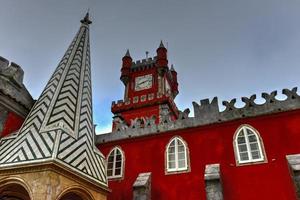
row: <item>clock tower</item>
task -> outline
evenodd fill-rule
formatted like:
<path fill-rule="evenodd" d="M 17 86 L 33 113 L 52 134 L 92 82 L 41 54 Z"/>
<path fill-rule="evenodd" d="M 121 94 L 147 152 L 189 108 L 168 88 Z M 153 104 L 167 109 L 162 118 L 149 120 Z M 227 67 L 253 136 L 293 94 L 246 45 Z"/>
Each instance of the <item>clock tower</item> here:
<path fill-rule="evenodd" d="M 141 126 L 144 126 L 147 119 L 154 119 L 156 124 L 164 121 L 162 120 L 167 120 L 162 116 L 170 116 L 169 120 L 174 120 L 178 118 L 178 110 L 175 104 L 174 100 L 178 93 L 177 73 L 172 65 L 169 69 L 167 55 L 167 50 L 161 40 L 160 45 L 156 51 L 157 53 L 156 57 L 138 60 L 134 63 L 128 49 L 122 60 L 121 76 L 120 78 L 124 85 L 125 86 L 124 99 L 113 102 L 111 108 L 114 118 L 113 129 L 116 129 L 116 123 L 124 123 L 128 126 L 132 125 L 136 120 L 140 121 Z"/>

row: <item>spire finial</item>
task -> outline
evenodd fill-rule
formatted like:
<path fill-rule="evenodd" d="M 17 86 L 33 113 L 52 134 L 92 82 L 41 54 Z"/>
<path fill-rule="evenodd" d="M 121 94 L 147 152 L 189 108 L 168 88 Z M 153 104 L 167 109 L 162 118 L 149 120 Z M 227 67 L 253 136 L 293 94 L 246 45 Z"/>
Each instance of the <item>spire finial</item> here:
<path fill-rule="evenodd" d="M 89 18 L 89 9 L 85 16 L 80 22 L 87 25 L 91 24 L 92 22 Z"/>
<path fill-rule="evenodd" d="M 131 57 L 129 50 L 128 48 L 125 55 L 125 57 Z"/>
<path fill-rule="evenodd" d="M 165 48 L 164 44 L 163 43 L 161 39 L 160 43 L 159 48 Z"/>
<path fill-rule="evenodd" d="M 175 71 L 174 66 L 175 65 L 171 64 L 171 68 L 170 71 Z"/>

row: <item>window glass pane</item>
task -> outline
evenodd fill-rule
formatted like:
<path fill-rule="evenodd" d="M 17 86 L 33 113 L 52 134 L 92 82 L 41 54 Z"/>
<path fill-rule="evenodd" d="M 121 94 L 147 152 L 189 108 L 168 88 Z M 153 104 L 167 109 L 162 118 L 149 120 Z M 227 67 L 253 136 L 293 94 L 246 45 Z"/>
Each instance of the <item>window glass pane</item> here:
<path fill-rule="evenodd" d="M 246 152 L 242 152 L 244 153 L 240 153 L 240 157 L 241 161 L 244 161 L 249 160 L 248 153 Z"/>
<path fill-rule="evenodd" d="M 168 168 L 170 169 L 174 169 L 175 167 L 175 162 L 168 162 Z"/>
<path fill-rule="evenodd" d="M 178 152 L 184 152 L 185 151 L 185 147 L 183 145 L 179 145 L 181 146 L 178 146 Z"/>
<path fill-rule="evenodd" d="M 180 160 L 185 159 L 185 152 L 179 152 L 178 155 L 178 159 Z"/>
<path fill-rule="evenodd" d="M 120 161 L 116 162 L 116 163 L 115 167 L 118 168 L 122 167 L 121 166 L 121 161 Z"/>
<path fill-rule="evenodd" d="M 251 152 L 252 156 L 252 159 L 260 159 L 261 158 L 260 153 L 259 151 L 253 151 Z"/>
<path fill-rule="evenodd" d="M 171 147 L 171 145 L 168 150 L 169 153 L 175 153 L 175 146 Z"/>
<path fill-rule="evenodd" d="M 170 146 L 175 146 L 175 140 L 173 140 L 170 144 L 169 146 L 172 147 Z"/>
<path fill-rule="evenodd" d="M 244 130 L 242 128 L 242 130 L 240 130 L 239 134 L 238 132 L 238 137 L 244 137 Z"/>
<path fill-rule="evenodd" d="M 257 140 L 256 136 L 255 135 L 251 135 L 249 136 L 248 134 L 248 138 L 249 142 L 256 142 Z"/>
<path fill-rule="evenodd" d="M 247 132 L 247 134 L 248 136 L 253 135 L 255 135 L 253 131 L 248 128 L 246 128 Z"/>
<path fill-rule="evenodd" d="M 108 162 L 107 167 L 107 169 L 112 169 L 113 167 L 113 162 Z"/>
<path fill-rule="evenodd" d="M 178 168 L 185 168 L 186 167 L 185 164 L 185 160 L 179 160 L 178 163 Z"/>
<path fill-rule="evenodd" d="M 177 145 L 183 145 L 181 141 L 178 139 L 177 140 Z"/>
<path fill-rule="evenodd" d="M 118 149 L 114 150 L 116 151 L 116 155 L 121 155 L 121 153 Z"/>
<path fill-rule="evenodd" d="M 175 154 L 168 154 L 168 157 L 169 161 L 175 161 Z"/>
<path fill-rule="evenodd" d="M 247 145 L 245 144 L 241 144 L 243 145 L 238 145 L 239 151 L 240 152 L 246 152 L 247 150 Z"/>
<path fill-rule="evenodd" d="M 116 157 L 116 161 L 120 161 L 122 159 L 122 155 L 120 154 L 119 153 Z"/>
<path fill-rule="evenodd" d="M 113 151 L 108 158 L 108 162 L 113 162 L 114 156 L 113 155 Z"/>
<path fill-rule="evenodd" d="M 112 176 L 112 170 L 107 170 L 107 176 Z"/>
<path fill-rule="evenodd" d="M 122 174 L 121 173 L 121 168 L 117 168 L 115 171 L 115 176 L 118 175 Z"/>
<path fill-rule="evenodd" d="M 238 144 L 241 144 L 246 143 L 245 138 L 246 137 L 238 137 L 237 140 Z"/>
<path fill-rule="evenodd" d="M 250 143 L 250 147 L 251 151 L 258 150 L 259 150 L 258 145 L 258 143 Z"/>
<path fill-rule="evenodd" d="M 169 161 L 174 161 L 175 163 L 175 154 L 169 154 L 168 157 Z"/>

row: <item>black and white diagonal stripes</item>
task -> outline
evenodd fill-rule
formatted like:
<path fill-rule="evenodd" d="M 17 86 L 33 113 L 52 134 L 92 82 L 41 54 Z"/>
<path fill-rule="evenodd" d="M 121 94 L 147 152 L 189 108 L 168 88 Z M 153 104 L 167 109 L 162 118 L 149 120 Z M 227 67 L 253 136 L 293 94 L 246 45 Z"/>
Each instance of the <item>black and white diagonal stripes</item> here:
<path fill-rule="evenodd" d="M 82 65 L 83 51 L 85 39 L 85 32 L 84 32 L 79 43 L 74 56 L 64 79 L 62 85 L 52 108 L 52 111 L 49 117 L 48 121 L 47 126 L 56 123 L 54 124 L 64 123 L 69 129 L 74 131 L 75 127 L 76 119 L 75 121 L 77 102 L 78 104 L 79 86 L 81 77 L 80 77 Z"/>
<path fill-rule="evenodd" d="M 91 79 L 90 60 L 89 31 L 88 24 L 84 20 L 77 34 L 51 77 L 42 93 L 24 122 L 17 136 L 0 140 L 0 167 L 8 167 L 12 166 L 45 162 L 54 162 L 62 164 L 65 168 L 70 170 L 85 178 L 95 181 L 103 186 L 107 186 L 104 157 L 96 148 L 94 144 L 94 137 L 92 111 L 92 100 Z"/>
<path fill-rule="evenodd" d="M 57 156 L 58 159 L 63 162 L 70 165 L 75 169 L 80 172 L 85 174 L 97 180 L 101 180 L 104 182 L 106 181 L 104 159 L 100 152 L 97 152 L 90 143 L 87 135 L 82 135 L 76 140 L 68 135 L 66 134 L 62 134 L 62 138 L 60 144 Z"/>

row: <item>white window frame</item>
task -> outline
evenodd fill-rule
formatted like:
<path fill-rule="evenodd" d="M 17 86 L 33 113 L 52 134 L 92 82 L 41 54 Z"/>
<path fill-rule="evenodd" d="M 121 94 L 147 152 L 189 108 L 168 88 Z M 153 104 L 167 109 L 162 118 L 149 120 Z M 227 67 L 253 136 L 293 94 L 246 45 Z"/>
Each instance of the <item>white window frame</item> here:
<path fill-rule="evenodd" d="M 189 168 L 189 163 L 188 150 L 186 142 L 181 138 L 177 136 L 171 139 L 166 147 L 166 154 L 165 152 L 166 158 L 166 170 L 168 173 L 171 172 L 176 172 L 187 171 Z M 185 163 L 185 167 L 178 167 L 178 162 L 179 164 L 178 157 L 178 147 L 177 140 L 178 140 L 182 143 L 184 147 Z M 170 144 L 174 141 L 175 149 L 174 151 L 175 155 L 175 168 L 169 168 L 169 150 Z"/>
<path fill-rule="evenodd" d="M 125 159 L 124 154 L 121 148 L 119 147 L 114 147 L 109 153 L 106 160 L 107 163 L 106 172 L 107 173 L 108 167 L 108 161 L 111 154 L 114 153 L 113 162 L 112 175 L 110 176 L 108 176 L 108 173 L 107 176 L 108 179 L 114 179 L 121 178 L 123 177 L 124 163 Z M 115 175 L 116 167 L 116 154 L 117 156 L 116 152 L 119 151 L 121 155 L 121 164 L 120 175 Z"/>
<path fill-rule="evenodd" d="M 236 131 L 235 135 L 234 136 L 234 147 L 237 164 L 249 164 L 258 162 L 262 162 L 266 161 L 266 158 L 264 149 L 263 142 L 258 131 L 254 128 L 249 125 L 241 125 Z M 248 129 L 252 132 L 253 132 L 256 138 L 259 152 L 261 156 L 260 158 L 254 159 L 252 157 L 249 139 L 248 136 L 247 129 Z M 241 160 L 240 155 L 240 153 L 238 141 L 239 133 L 240 135 L 241 131 L 243 131 L 245 139 L 245 143 L 247 147 L 248 160 Z"/>

